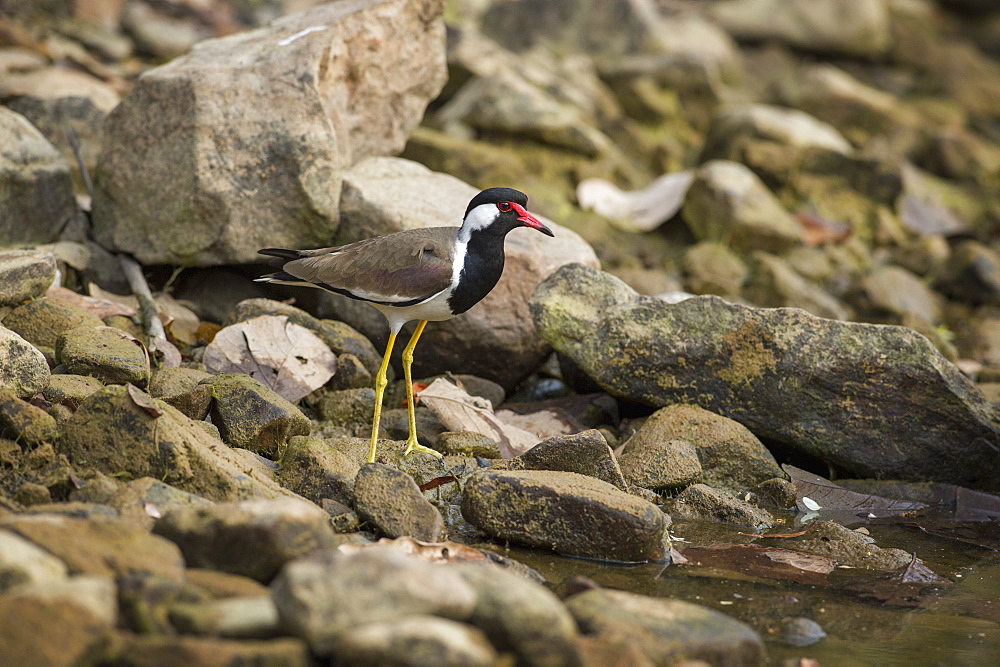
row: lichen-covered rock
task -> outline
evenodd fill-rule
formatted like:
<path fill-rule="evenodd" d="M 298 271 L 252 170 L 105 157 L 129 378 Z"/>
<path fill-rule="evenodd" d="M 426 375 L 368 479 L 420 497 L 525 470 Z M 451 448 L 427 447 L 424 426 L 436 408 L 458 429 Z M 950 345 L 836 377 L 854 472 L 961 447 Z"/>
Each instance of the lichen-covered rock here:
<path fill-rule="evenodd" d="M 763 252 L 753 252 L 750 275 L 744 286 L 743 296 L 755 305 L 765 307 L 789 307 L 800 308 L 819 317 L 842 320 L 849 319 L 849 309 L 819 286 L 803 277 L 782 258 Z"/>
<path fill-rule="evenodd" d="M 576 264 L 557 271 L 536 290 L 531 307 L 541 335 L 611 394 L 657 407 L 686 401 L 740 422 L 758 437 L 815 456 L 862 476 L 930 480 L 995 489 L 1000 481 L 1000 459 L 995 455 L 1000 433 L 996 411 L 968 379 L 934 349 L 927 339 L 907 328 L 826 320 L 795 309 L 758 309 L 733 304 L 711 296 L 691 298 L 674 305 L 639 295 L 612 276 Z"/>
<path fill-rule="evenodd" d="M 212 403 L 213 391 L 210 384 L 201 384 L 203 380 L 208 380 L 213 376 L 209 373 L 194 368 L 175 367 L 162 369 L 155 373 L 149 385 L 149 394 L 175 407 L 188 417 L 197 420 L 204 420 L 208 414 Z"/>
<path fill-rule="evenodd" d="M 425 498 L 413 478 L 403 472 L 385 465 L 369 463 L 361 467 L 354 484 L 355 507 L 360 517 L 371 524 L 381 533 L 391 538 L 409 536 L 424 542 L 440 542 L 445 533 L 444 521 L 437 509 Z"/>
<path fill-rule="evenodd" d="M 27 341 L 15 332 L 5 326 L 0 326 L 0 386 L 6 386 L 18 396 L 30 396 L 45 389 L 49 381 L 50 371 L 44 355 Z"/>
<path fill-rule="evenodd" d="M 161 400 L 152 398 L 140 390 L 113 384 L 89 396 L 65 423 L 57 447 L 76 464 L 96 468 L 109 475 L 129 474 L 135 477 L 152 477 L 189 492 L 214 500 L 236 500 L 254 497 L 273 498 L 292 494 L 264 474 L 256 470 L 217 438 L 210 435 L 195 422 Z"/>
<path fill-rule="evenodd" d="M 479 471 L 468 477 L 463 488 L 462 513 L 467 521 L 491 536 L 569 555 L 625 561 L 644 561 L 660 559 L 664 554 L 663 538 L 669 519 L 656 505 L 620 490 L 607 482 L 572 472 L 548 471 L 492 471 L 487 469 Z"/>
<path fill-rule="evenodd" d="M 639 440 L 635 440 L 635 435 L 628 442 L 618 460 L 623 474 L 629 483 L 658 492 L 669 491 L 686 486 L 701 478 L 703 471 L 698 455 L 696 447 L 686 440 L 673 438 L 661 440 L 651 440 L 644 436 Z"/>
<path fill-rule="evenodd" d="M 704 241 L 691 246 L 685 251 L 682 261 L 685 277 L 685 289 L 696 294 L 713 294 L 729 298 L 737 297 L 748 275 L 748 267 L 726 244 L 713 241 Z"/>
<path fill-rule="evenodd" d="M 622 642 L 635 648 L 638 654 L 653 664 L 662 665 L 691 661 L 703 661 L 708 664 L 755 665 L 764 661 L 764 647 L 761 638 L 747 625 L 711 609 L 679 600 L 648 597 L 611 589 L 592 589 L 570 597 L 566 603 L 583 633 L 593 636 L 599 641 Z"/>
<path fill-rule="evenodd" d="M 41 296 L 52 283 L 56 274 L 56 265 L 54 255 L 50 252 L 32 249 L 26 250 L 2 249 L 0 253 L 0 306 L 14 306 L 26 300 Z"/>
<path fill-rule="evenodd" d="M 327 513 L 317 506 L 300 499 L 283 498 L 270 500 L 257 500 L 209 505 L 191 505 L 170 510 L 154 525 L 154 532 L 179 545 L 188 566 L 210 568 L 250 577 L 264 583 L 269 582 L 285 563 L 313 551 L 334 547 L 333 533 Z M 248 544 L 253 548 L 234 549 L 233 544 Z"/>
<path fill-rule="evenodd" d="M 56 356 L 59 363 L 71 374 L 88 375 L 110 384 L 123 384 L 130 383 L 141 388 L 147 387 L 150 376 L 150 366 L 148 354 L 141 342 L 129 334 L 115 327 L 81 325 L 63 332 L 56 342 Z"/>
<path fill-rule="evenodd" d="M 298 408 L 275 392 L 249 376 L 233 374 L 221 374 L 203 382 L 212 386 L 211 422 L 218 427 L 224 441 L 232 447 L 241 447 L 274 459 L 278 458 L 281 448 L 290 437 L 297 435 L 309 435 L 311 424 Z"/>

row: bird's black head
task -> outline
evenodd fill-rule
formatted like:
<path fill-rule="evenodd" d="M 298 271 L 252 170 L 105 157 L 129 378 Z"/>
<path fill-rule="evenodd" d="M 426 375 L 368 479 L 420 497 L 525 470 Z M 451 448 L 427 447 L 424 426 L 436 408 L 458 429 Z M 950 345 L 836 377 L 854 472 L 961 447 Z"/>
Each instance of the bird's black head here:
<path fill-rule="evenodd" d="M 526 194 L 511 188 L 490 188 L 480 192 L 470 202 L 464 215 L 463 228 L 468 233 L 479 230 L 488 230 L 502 236 L 516 227 L 530 227 L 550 236 L 554 236 L 550 230 L 526 210 L 528 200 Z"/>

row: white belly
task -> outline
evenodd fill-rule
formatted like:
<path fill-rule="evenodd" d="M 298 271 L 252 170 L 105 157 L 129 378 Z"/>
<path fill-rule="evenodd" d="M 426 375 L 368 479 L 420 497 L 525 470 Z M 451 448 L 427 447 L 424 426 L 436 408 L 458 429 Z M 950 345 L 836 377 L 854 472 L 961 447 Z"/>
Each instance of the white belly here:
<path fill-rule="evenodd" d="M 398 333 L 405 323 L 416 320 L 443 321 L 455 317 L 448 304 L 448 299 L 451 293 L 450 287 L 423 302 L 411 306 L 395 307 L 373 303 L 369 304 L 381 311 L 388 321 L 391 333 Z"/>

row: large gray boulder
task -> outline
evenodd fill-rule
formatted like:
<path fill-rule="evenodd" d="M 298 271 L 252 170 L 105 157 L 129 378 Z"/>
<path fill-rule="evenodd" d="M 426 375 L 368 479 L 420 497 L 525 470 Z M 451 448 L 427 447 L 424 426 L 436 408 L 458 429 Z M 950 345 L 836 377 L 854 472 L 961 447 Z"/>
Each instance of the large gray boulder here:
<path fill-rule="evenodd" d="M 140 262 L 197 265 L 252 262 L 261 246 L 316 247 L 329 245 L 338 227 L 342 171 L 366 156 L 398 153 L 423 114 L 425 105 L 438 94 L 445 81 L 444 25 L 440 18 L 443 0 L 362 0 L 326 4 L 283 18 L 257 30 L 199 43 L 190 53 L 143 75 L 107 120 L 94 201 L 94 233 L 105 247 L 132 253 Z"/>
<path fill-rule="evenodd" d="M 0 243 L 7 245 L 42 243 L 56 240 L 61 230 L 79 214 L 74 195 L 69 165 L 54 146 L 23 116 L 0 105 Z"/>
<path fill-rule="evenodd" d="M 979 390 L 918 333 L 902 327 L 841 322 L 819 318 L 797 309 L 759 309 L 733 304 L 716 297 L 699 297 L 673 304 L 637 294 L 618 279 L 586 267 L 573 265 L 561 268 L 538 287 L 530 305 L 540 334 L 559 352 L 569 357 L 604 389 L 617 396 L 659 407 L 687 401 L 740 422 L 760 438 L 819 458 L 860 476 L 946 482 L 990 489 L 1000 488 L 1000 431 L 996 411 Z"/>

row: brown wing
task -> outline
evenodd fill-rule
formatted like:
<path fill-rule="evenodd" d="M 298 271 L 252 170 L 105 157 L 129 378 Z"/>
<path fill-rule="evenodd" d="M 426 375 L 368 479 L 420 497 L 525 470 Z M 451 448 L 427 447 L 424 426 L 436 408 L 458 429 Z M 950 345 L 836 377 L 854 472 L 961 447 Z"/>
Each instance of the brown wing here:
<path fill-rule="evenodd" d="M 286 263 L 283 270 L 299 279 L 330 288 L 347 291 L 360 298 L 371 300 L 402 298 L 409 300 L 426 298 L 447 288 L 451 281 L 454 245 L 458 227 L 441 227 L 408 230 L 339 247 L 308 251 L 309 256 Z"/>

